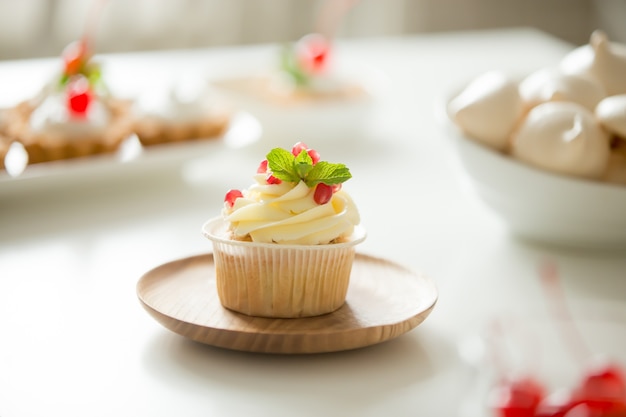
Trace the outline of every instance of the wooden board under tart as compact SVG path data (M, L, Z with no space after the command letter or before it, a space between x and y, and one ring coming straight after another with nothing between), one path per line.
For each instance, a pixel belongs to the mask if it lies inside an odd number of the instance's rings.
M150 315L169 330L201 343L234 350L265 353L290 354L307 354L348 350L372 345L395 338L415 328L428 316L434 307L438 297L437 289L429 278L387 260L360 254L356 255L352 270L346 303L335 312L315 317L291 319L278 319L249 316L228 310L221 305L216 291L213 254L205 254L168 262L151 270L142 276L137 284L137 295L142 305Z

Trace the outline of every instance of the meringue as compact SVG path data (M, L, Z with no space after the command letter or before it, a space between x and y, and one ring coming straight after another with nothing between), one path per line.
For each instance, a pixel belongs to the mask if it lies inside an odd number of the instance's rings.
M582 105L593 112L598 103L606 96L606 92L603 86L595 79L586 75L580 74L565 74L557 69L553 68L543 68L532 73L522 80L519 86L520 95L526 106L529 109L544 102L553 101L566 101L575 102Z
M595 110L596 117L601 125L610 132L626 140L626 94L607 97L599 103Z
M531 110L512 138L511 154L521 161L542 169L558 173L580 177L598 179L605 173L610 151L608 135L600 128L591 112L579 104L568 102L548 102L539 105Z
M519 94L517 83L500 71L490 71L476 78L457 96L450 101L447 108L449 117L471 138L486 145L498 150L504 150L508 147L510 135L521 116L523 111L522 101Z
M597 30L592 33L589 44L580 47L575 49L565 56L560 65L561 70L568 74L587 74L597 79L604 87L608 95L626 94L626 45L608 41L607 35L601 31Z
M623 147L612 150L608 161L607 168L602 179L610 183L621 184L626 185L626 147Z

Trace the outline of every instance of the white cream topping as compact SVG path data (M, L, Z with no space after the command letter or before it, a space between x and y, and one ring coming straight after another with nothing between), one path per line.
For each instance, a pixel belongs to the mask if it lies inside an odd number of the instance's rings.
M600 128L591 112L579 104L568 102L546 102L532 109L512 138L512 155L516 158L529 164L543 169L563 174L589 178L600 178L605 171L609 156L610 148L607 134Z
M476 78L458 95L449 102L447 111L450 117L468 136L486 145L499 150L503 150L508 146L510 135L522 114L523 108L517 83L500 71L491 71Z
M188 122L207 118L215 111L218 101L216 94L210 87L206 81L191 77L181 77L181 79L163 89L156 89L146 92L137 99L133 111L139 116L151 117L172 122Z
M567 54L560 64L560 68L566 73L575 74L587 74L597 79L604 87L608 95L626 94L626 45L613 42L610 42L604 32L597 30L592 33L589 44L579 47Z
M255 242L310 245L325 244L348 237L353 233L354 227L360 223L360 217L354 202L344 190L335 191L329 203L318 205L313 198L315 188L309 188L304 182L294 183L286 182L270 185L265 182L265 174L257 174L253 185L243 192L244 197L236 199L232 207L224 206L223 215L235 237L242 240L249 237Z
M601 125L605 127L608 131L617 135L626 140L626 94L607 97L600 102L596 108L595 111L596 116Z
M66 138L79 138L85 135L102 134L109 124L111 117L110 111L96 96L92 96L90 104L86 113L84 116L78 116L72 115L67 106L65 91L51 94L41 100L30 116L30 127L33 132L40 133L46 133L62 135Z
M565 74L557 69L551 68L545 68L534 72L522 80L519 86L520 95L527 108L531 108L544 102L553 101L568 101L575 102L582 105L592 112L598 103L606 96L606 92L601 84L595 79L586 75L578 74Z

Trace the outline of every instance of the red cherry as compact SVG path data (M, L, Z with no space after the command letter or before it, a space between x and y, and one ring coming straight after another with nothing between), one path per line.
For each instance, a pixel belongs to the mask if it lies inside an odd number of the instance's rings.
M318 163L320 159L320 156L318 152L312 149L308 149L307 152L310 157L311 157L313 166L314 165Z
M317 34L311 34L302 38L297 45L297 54L301 65L306 72L313 73L321 73L327 66L330 47L330 43L324 36Z
M62 57L64 64L64 74L68 76L75 75L79 73L84 63L87 59L87 49L86 45L84 41L74 41L66 46L62 53Z
M603 408L599 408L590 404L589 402L581 401L571 405L565 412L566 413L557 415L557 417L626 417L626 406L622 404L609 403L605 404Z
M623 370L617 365L613 364L605 364L589 370L585 377L581 386L574 394L576 398L587 400L620 400L626 403L626 381Z
M623 371L618 365L610 364L605 364L589 370L580 387L574 391L573 395L572 410L571 416L626 416L626 382Z
M327 55L327 50L317 50L319 51L314 51L312 54L312 61L313 67L316 71L320 71L323 67L325 63Z
M67 87L67 107L74 116L84 117L88 109L91 102L91 93L89 83L87 79L81 76L71 80Z
M535 417L535 412L544 396L545 390L543 386L537 381L531 378L521 378L512 381L508 381L494 388L490 395L489 406L501 417Z
M268 163L267 159L266 159L262 161L261 162L257 170L257 173L267 173Z
M540 403L535 411L535 417L564 417L572 409L579 404L573 400L571 392L564 390L558 390L545 397Z
M270 174L267 178L266 180L268 184L272 185L277 184L281 184L282 182L283 181L279 179Z
M308 150L308 146L304 143L302 142L298 142L292 147L292 151L291 151L294 156L298 156L303 150L306 151Z
M323 183L319 183L316 187L314 194L314 200L317 204L322 205L328 203L331 199L333 194L332 187L328 185Z
M244 197L241 191L236 189L230 189L226 194L224 200L228 207L233 207L234 204L236 199Z

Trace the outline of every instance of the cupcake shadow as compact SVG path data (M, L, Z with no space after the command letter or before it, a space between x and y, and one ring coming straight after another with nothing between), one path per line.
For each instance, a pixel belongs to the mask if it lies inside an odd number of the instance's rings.
M306 411L308 405L319 409L321 401L327 410L339 410L349 407L351 413L368 409L380 399L390 396L393 392L424 383L434 377L435 373L440 371L440 366L434 363L435 352L451 348L442 345L444 341L431 332L419 330L395 339L369 347L332 353L297 355L279 355L242 352L223 349L197 343L170 333L159 333L147 346L144 356L144 366L150 374L174 389L198 391L236 389L238 397L245 398L271 396L281 393L281 402L293 403L294 409ZM228 403L229 399L226 395L223 400ZM355 384L355 380L365 382Z

